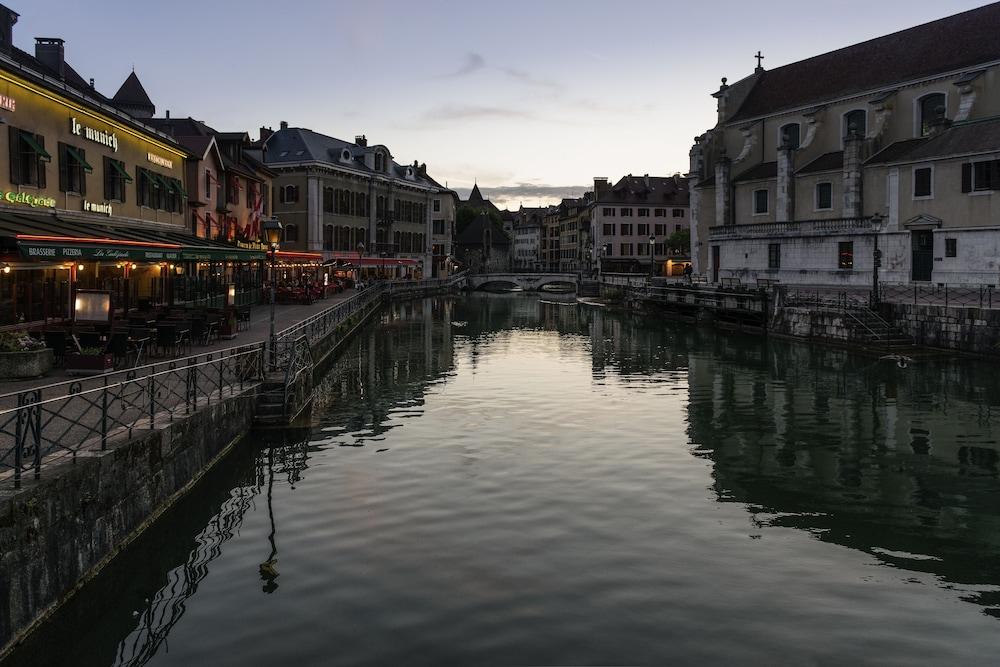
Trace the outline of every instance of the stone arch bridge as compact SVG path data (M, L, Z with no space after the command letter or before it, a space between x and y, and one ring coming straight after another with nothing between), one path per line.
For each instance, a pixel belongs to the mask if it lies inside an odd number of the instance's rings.
M578 275L574 273L491 273L487 274L468 275L467 284L470 289L479 289L487 285L507 286L511 287L516 286L528 291L536 291L547 285L572 285L575 289L578 285Z

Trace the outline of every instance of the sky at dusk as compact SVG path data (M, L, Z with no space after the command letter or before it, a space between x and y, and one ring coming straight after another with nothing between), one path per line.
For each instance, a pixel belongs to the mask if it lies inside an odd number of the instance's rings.
M844 0L833 3L772 2L548 1L351 0L265 1L176 0L156 4L129 0L3 0L22 16L15 28L15 44L32 53L35 36L65 38L67 59L84 78L95 77L99 90L110 97L134 66L161 115L194 116L221 131L246 130L255 138L261 125L277 128L280 121L346 139L365 133L371 143L385 144L398 162L424 161L434 178L465 194L475 181L498 206L538 205L581 194L597 175L616 179L628 173L662 175L686 171L692 138L714 125L714 93L724 75L734 82L752 72L760 48L767 69L985 4L959 0L917 0L907 3Z

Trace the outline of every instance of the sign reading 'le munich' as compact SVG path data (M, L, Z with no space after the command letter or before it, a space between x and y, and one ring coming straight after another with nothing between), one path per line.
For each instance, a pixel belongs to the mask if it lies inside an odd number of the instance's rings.
M72 134L84 137L89 140L107 146L117 153L119 144L117 134L84 126L82 126L75 117L70 119L71 123L71 130Z

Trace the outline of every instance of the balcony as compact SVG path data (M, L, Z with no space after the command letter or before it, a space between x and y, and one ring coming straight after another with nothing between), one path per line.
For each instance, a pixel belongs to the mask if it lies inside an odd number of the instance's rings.
M873 232L871 218L867 217L860 218L838 218L768 223L758 223L709 227L709 237L711 241L730 239L752 237L813 236L838 235L847 232Z

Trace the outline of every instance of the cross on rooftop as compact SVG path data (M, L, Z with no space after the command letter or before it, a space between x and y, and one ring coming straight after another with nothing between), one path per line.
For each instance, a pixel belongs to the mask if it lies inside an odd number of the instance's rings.
M757 68L758 70L763 69L762 66L762 61L764 57L759 49L758 52L754 57L757 59Z

